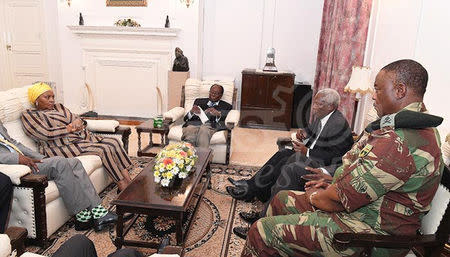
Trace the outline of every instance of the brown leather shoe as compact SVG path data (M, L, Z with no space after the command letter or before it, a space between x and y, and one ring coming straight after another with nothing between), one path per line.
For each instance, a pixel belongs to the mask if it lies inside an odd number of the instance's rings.
M247 238L248 230L249 232L249 227L234 227L233 229L233 233L239 237L243 239L246 239Z

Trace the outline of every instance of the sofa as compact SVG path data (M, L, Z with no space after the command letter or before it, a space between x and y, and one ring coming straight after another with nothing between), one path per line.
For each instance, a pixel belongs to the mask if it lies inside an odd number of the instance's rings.
M28 232L28 240L39 245L45 245L48 241L48 237L71 218L63 202L55 183L47 180L46 176L37 174L31 174L31 170L28 166L20 165L10 165L0 164L0 171L10 177L14 185L12 205L8 226L21 227L26 228ZM31 149L38 151L36 143L24 133L20 118L22 112L32 106L28 103L27 91L29 86L20 87L0 92L0 119L8 131L11 137L15 139ZM109 185L112 181L103 168L102 163L99 157L94 155L88 155L77 157L82 163L92 182L97 192L100 192ZM118 121L93 120L87 120L88 123L87 128L92 131L98 131L113 135L117 133L123 136L123 141L127 142L130 132L130 128L119 126Z
M227 130L217 131L212 137L210 141L210 147L213 151L214 155L212 161L214 163L228 164L231 150L231 135L233 128L239 123L240 112L236 108L236 89L233 81L225 80L206 80L202 81L190 78L186 80L185 84L182 88L181 100L180 107L175 107L163 114L165 124L170 124L169 132L167 137L170 143L180 142L182 135L182 126L184 123L183 118L186 113L190 111L196 98L208 98L210 87L214 84L218 84L224 86L224 93L221 100L225 101L233 105L233 109L228 114L225 123L227 127Z

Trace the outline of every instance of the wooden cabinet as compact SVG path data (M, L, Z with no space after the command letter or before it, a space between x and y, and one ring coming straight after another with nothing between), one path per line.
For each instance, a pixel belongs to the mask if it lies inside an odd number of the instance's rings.
M257 71L253 69L244 69L242 73L241 113L240 127L261 128L288 130L291 128L291 121L292 107L293 91L295 74L286 72L269 72Z

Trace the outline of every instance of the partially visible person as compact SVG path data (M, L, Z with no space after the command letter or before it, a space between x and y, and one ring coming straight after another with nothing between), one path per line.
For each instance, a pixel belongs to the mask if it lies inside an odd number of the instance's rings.
M430 210L430 204L441 180L443 165L440 147L439 134L436 127L442 122L442 118L427 114L423 99L429 75L423 66L412 60L400 60L383 67L376 77L375 84L374 105L381 120L370 124L360 139L343 157L343 165L336 170L332 184L319 180L306 182L305 192L295 191L281 191L271 201L265 217L254 223L251 227L241 257L260 256L357 256L362 248L351 248L340 252L333 248L332 243L333 234L341 232L359 232L405 236L414 236L420 228L421 217ZM371 256L404 256L409 251L376 248ZM403 113L408 113L407 121L401 120Z
M46 175L48 179L54 181L61 197L70 215L75 215L75 230L85 230L92 227L97 231L102 230L117 220L117 215L109 211L102 206L100 199L80 160L73 158L54 157L48 158L28 148L19 142L10 137L10 136L0 120L0 164L19 164L29 166L33 172L37 174ZM0 217L4 217L3 211L9 212L9 204L12 191L12 184L8 177L0 173L0 180L2 184L7 186L0 192L1 213Z
M78 234L73 236L63 243L60 247L52 256L55 257L97 257L97 252L94 244L89 238L82 234ZM125 249L120 249L108 255L108 257L143 257L143 254L134 249L128 248L123 248Z
M198 147L209 147L212 135L217 131L226 130L225 120L229 112L233 108L230 104L222 100L221 99L225 90L221 85L215 84L211 86L209 93L209 98L199 98L195 99L192 109L184 116L183 134L181 139L190 143ZM203 112L205 116L205 120L202 121Z
M0 234L4 233L6 229L8 215L10 210L11 205L11 201L13 193L13 185L9 177L4 174L0 172Z
M44 83L37 83L28 89L29 100L34 107L23 112L21 119L25 133L35 140L39 145L40 153L50 157L55 156L70 157L74 157L82 155L96 155L100 157L107 173L118 186L119 190L124 190L131 180L128 170L132 164L127 154L117 139L98 136L93 134L86 129L85 122L60 103L55 103L54 94L50 86Z

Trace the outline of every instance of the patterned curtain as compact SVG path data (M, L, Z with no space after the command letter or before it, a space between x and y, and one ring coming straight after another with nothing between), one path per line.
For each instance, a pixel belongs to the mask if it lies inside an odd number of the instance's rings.
M338 91L341 96L341 104L339 109L351 125L354 109L354 95L343 91L351 75L352 65L362 66L364 58L364 54L367 36L372 0L325 0L324 2L321 33L319 43L316 71L314 86L314 92L324 88L332 88Z

